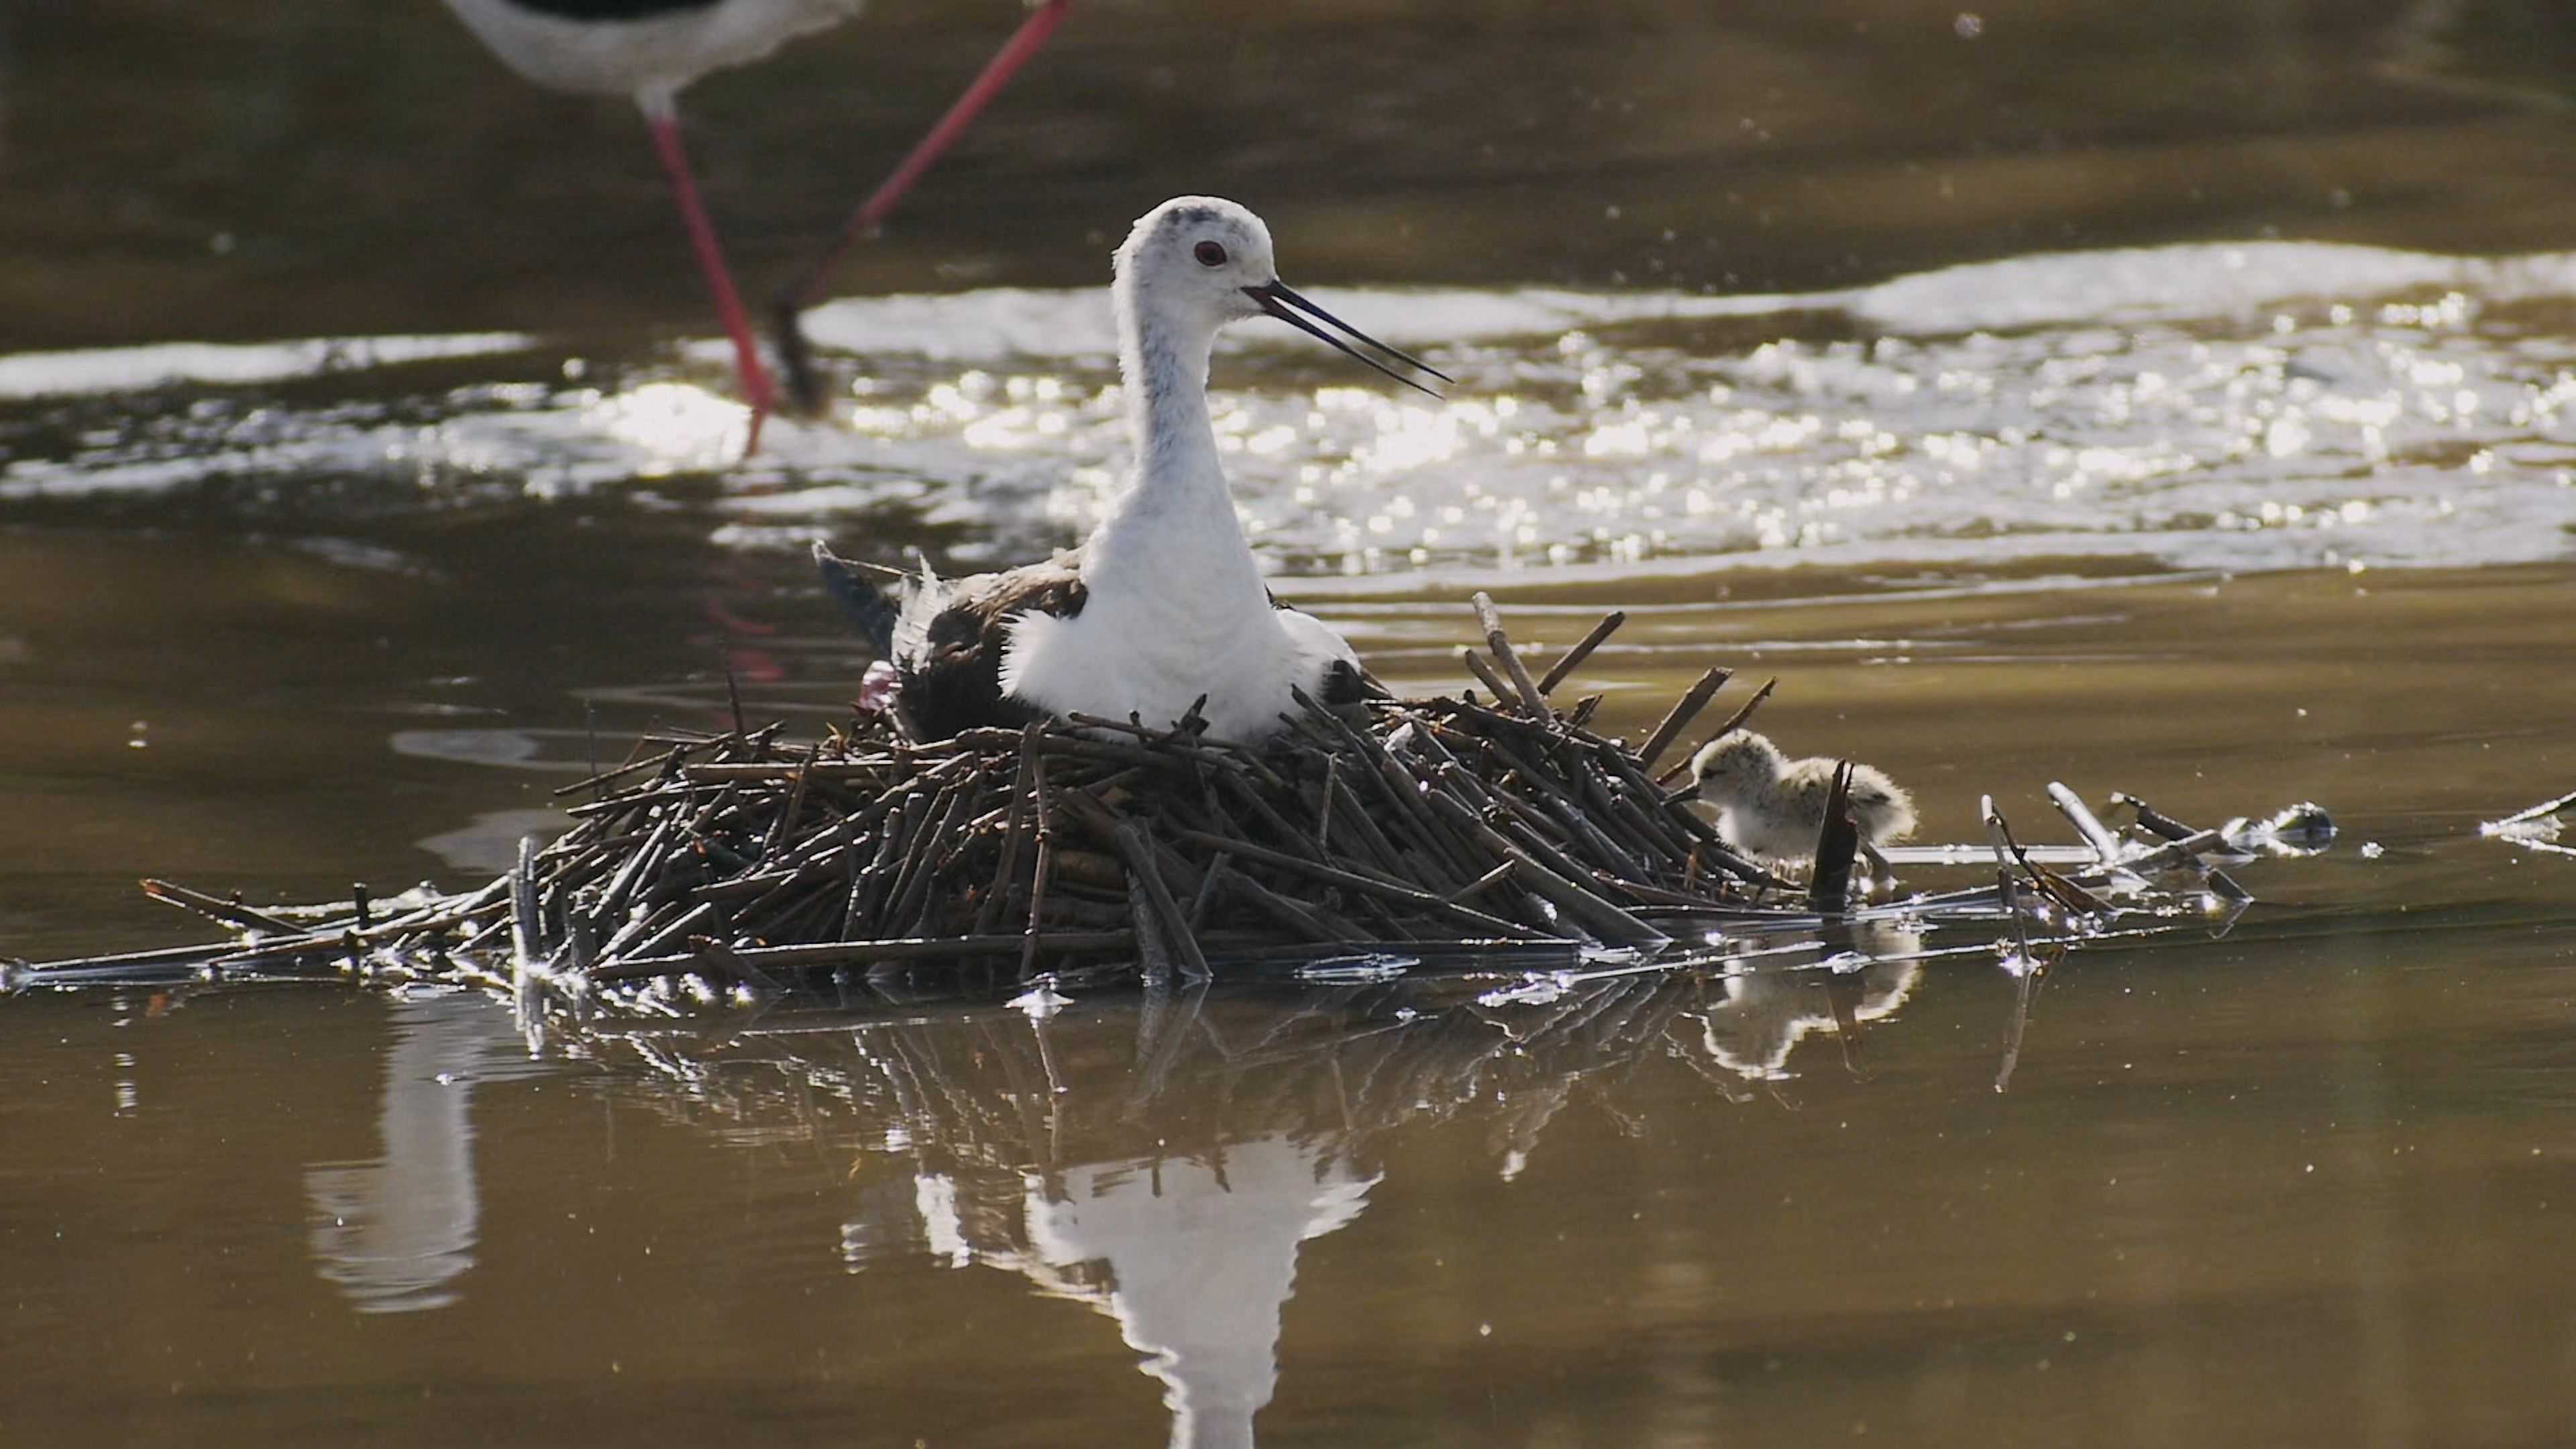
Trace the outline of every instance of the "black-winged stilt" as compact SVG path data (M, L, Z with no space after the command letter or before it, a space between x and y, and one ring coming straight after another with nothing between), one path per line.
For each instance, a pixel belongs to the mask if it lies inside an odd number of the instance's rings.
M1135 475L1081 549L1045 563L945 583L925 571L902 586L899 604L816 545L827 584L892 669L894 704L918 736L937 739L968 727L1078 714L1168 726L1204 695L1203 720L1215 738L1251 742L1277 731L1297 689L1322 699L1354 697L1364 679L1350 645L1322 621L1279 604L1267 590L1234 510L1210 416L1205 386L1216 332L1230 322L1264 314L1293 324L1395 380L1430 391L1317 325L1323 322L1391 359L1447 382L1446 376L1336 319L1278 281L1268 229L1249 209L1218 198L1179 197L1140 218L1114 258L1122 384L1136 453Z
M1770 862L1803 862L1815 856L1837 760L1821 756L1790 761L1774 743L1760 734L1737 730L1704 747L1692 761L1691 770L1702 801L1717 810L1720 833L1735 847ZM1855 763L1849 789L1849 806L1862 849L1883 873L1885 866L1876 848L1911 833L1916 820L1910 796L1878 768Z
M688 164L677 121L678 92L710 71L760 60L789 40L835 26L860 11L865 0L447 0L452 11L509 66L537 84L576 93L631 96L643 111L695 252L734 350L744 400L752 410L751 447L756 449L761 421L775 408L776 394ZM944 117L861 206L825 257L785 296L804 301L848 241L871 230L1060 22L1068 0L1043 0Z

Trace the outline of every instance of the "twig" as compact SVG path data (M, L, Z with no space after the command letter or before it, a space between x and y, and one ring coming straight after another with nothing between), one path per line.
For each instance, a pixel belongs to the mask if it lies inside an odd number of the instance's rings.
M1480 652L1471 646L1460 650L1461 660L1468 669L1492 694L1498 704L1513 698L1513 691Z
M1518 656L1503 626L1499 613L1489 593L1478 591L1473 597L1473 605L1489 647L1508 674L1524 707L1532 718L1543 720L1551 716L1543 693Z
M1847 910L1854 865L1861 839L1850 809L1850 791L1854 768L1852 761L1838 761L1830 786L1812 867L1808 895L1809 908L1821 914L1835 915Z
M2105 826L2076 793L2060 782L2051 780L2046 787L2047 795L2062 815L2073 825L2097 858L2097 863L2105 866L2115 863L2122 852L2119 838Z
M1032 770L1037 851L1030 896L1030 904L1020 961L1019 978L1026 982L1034 977L1041 939L1041 926L1048 888L1053 874L1053 836L1045 759L1041 756L1035 759Z
M735 959L772 972L808 970L893 961L960 959L979 956L1007 956L1024 949L1029 937L1018 935L976 935L927 938L908 938L733 949ZM1118 952L1134 948L1133 930L1053 931L1034 937L1043 947L1066 953ZM691 969L700 959L694 955L673 955L603 964L594 971L592 979L605 982L671 974Z
M1393 880L1384 880L1198 831L1181 831L1178 837L1194 844L1220 849L1241 858L1310 877L1333 885L1435 911L1454 919L1511 935L1531 934L1511 923Z
M1554 662L1537 684L1541 694L1549 695L1614 632L1623 625L1627 617L1623 611L1613 610L1602 617L1586 635Z
M307 928L257 911L242 904L237 898L229 901L168 882L155 879L145 879L139 883L148 897L232 924L291 937L310 935Z
M1721 667L1712 667L1685 693L1650 734L1637 753L1640 766L1651 769L1655 762L1731 677L1731 671Z
M1140 885L1154 918L1177 953L1183 974L1193 982L1210 980L1212 974L1199 944L1172 896L1150 842L1143 830L1131 821L1122 821L1114 831L1116 845L1130 872L1131 881Z
M2576 805L2576 791L2517 812L2493 823L2506 826L2526 823L2559 813L2572 805Z
M1019 743L1018 768L1010 798L1002 848L988 892L974 920L977 933L990 932L998 922L1003 905L1017 876L1025 819L1025 803L1033 788L1033 772L1036 766L1036 742L1044 723L1033 720L1022 732Z

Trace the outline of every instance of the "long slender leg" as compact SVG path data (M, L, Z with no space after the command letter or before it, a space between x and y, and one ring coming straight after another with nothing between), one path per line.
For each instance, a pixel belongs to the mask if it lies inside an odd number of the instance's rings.
M775 391L760 357L757 340L723 257L716 233L703 207L680 137L675 108L669 97L647 96L640 101L698 261L713 295L722 322L733 343L743 399L752 413L746 456L757 450L762 423L775 409Z
M904 195L1051 36L1064 17L1071 0L1043 0L941 118L847 219L823 254L775 298L777 332L792 394L808 412L819 406L818 389L798 319L803 308L812 304L835 264L853 244L874 234Z

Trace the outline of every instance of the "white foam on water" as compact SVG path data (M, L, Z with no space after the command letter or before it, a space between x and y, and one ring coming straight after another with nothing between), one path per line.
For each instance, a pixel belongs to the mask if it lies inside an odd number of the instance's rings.
M291 380L335 372L373 369L430 360L521 352L536 346L534 338L519 334L496 333L446 336L394 336L232 344L174 342L121 348L23 353L0 357L0 400L141 391L182 385L231 386Z
M2576 341L2541 303L2576 296L2576 254L2471 259L2319 243L2265 242L2054 254L1959 266L1842 292L1763 296L1313 287L1322 305L1457 375L1443 401L1398 391L1284 327L1238 326L1215 369L1214 420L1247 530L1268 565L1315 588L1405 572L1458 585L1537 568L1604 577L1806 565L2009 570L2070 558L2130 558L2150 567L2239 570L2527 562L2576 552ZM0 359L0 402L119 387L152 393L123 424L0 462L0 504L105 499L247 483L277 507L372 480L371 505L474 488L547 496L615 489L676 474L717 473L727 487L709 531L746 549L879 514L910 538L936 526L960 563L1026 559L1079 537L1122 478L1128 451L1105 290L1012 290L838 301L812 317L817 342L863 358L860 381L828 422L771 421L761 458L730 468L746 419L723 395L723 358L596 388L493 385L389 402L373 377L364 403L283 408L222 391L246 381L525 346L518 337L368 339L245 349L152 348Z

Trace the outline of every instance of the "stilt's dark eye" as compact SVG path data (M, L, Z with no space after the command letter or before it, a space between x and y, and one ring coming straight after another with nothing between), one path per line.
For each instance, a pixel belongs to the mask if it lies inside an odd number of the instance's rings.
M1228 259L1225 248L1220 244L1212 240L1202 240L1195 246L1194 255L1201 264L1212 268L1224 265Z

